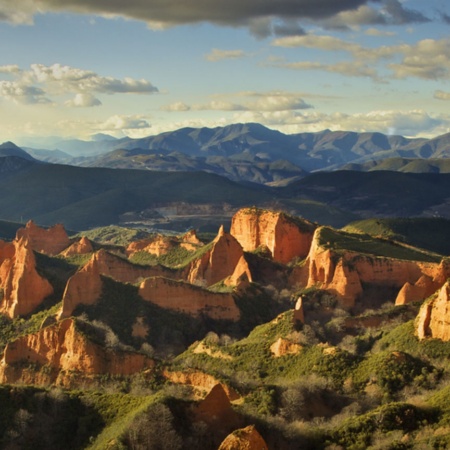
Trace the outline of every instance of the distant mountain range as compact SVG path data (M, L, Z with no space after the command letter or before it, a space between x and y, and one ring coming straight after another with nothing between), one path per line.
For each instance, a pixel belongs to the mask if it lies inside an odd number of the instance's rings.
M256 124L243 124L213 129L186 128L141 139L115 139L109 136L97 135L94 141L70 141L62 150L30 149L24 150L9 142L0 145L0 219L22 222L31 218L44 225L62 222L73 230L105 225L130 223L181 230L186 228L213 229L222 223L227 224L233 212L240 206L253 205L282 209L314 221L338 227L355 220L372 217L450 217L450 134L431 139L410 139L373 133L333 132L308 133L285 135Z
M232 180L272 185L285 185L315 171L347 169L363 171L376 170L396 170L408 172L450 172L448 164L444 162L450 154L450 133L431 139L410 139L400 136L392 136L379 133L361 133L325 130L317 133L303 133L287 135L255 123L247 123L215 128L185 128L139 139L124 138L119 140L104 134L95 135L91 141L68 140L55 143L52 149L26 147L27 152L38 160L90 167L126 168L173 171L205 171L225 176Z

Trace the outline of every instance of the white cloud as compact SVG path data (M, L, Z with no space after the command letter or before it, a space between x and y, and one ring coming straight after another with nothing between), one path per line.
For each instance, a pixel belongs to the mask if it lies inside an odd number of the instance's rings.
M193 111L194 110L200 111L207 110L230 111L240 111L248 109L243 105L238 104L227 101L218 100L214 100L210 102L205 104L197 104L192 106Z
M149 129L151 126L148 121L146 117L139 115L114 115L109 118L103 123L98 126L98 130L113 131L122 130L145 129Z
M384 77L401 79L412 77L431 80L450 79L450 38L436 39L427 39L421 40L414 44L402 44L391 46L381 46L377 48L364 47L358 44L343 40L331 36L309 35L305 36L288 37L275 39L271 45L289 48L296 48L300 47L316 49L331 52L341 51L348 53L354 61L344 61L339 63L329 64L311 61L288 62L282 61L268 62L274 66L302 70L322 70L350 76L358 76L369 77L377 81L382 80L374 66L375 62L386 64L385 68L390 70L391 74ZM388 59L395 60L388 64L384 62Z
M227 59L241 59L247 56L243 50L222 50L215 48L209 53L209 54L205 55L205 59L211 62L215 62Z
M164 111L173 112L185 112L190 110L191 108L190 106L180 101L181 102L175 102L171 104L163 106L160 109Z
M246 99L238 103L228 100L218 99L202 104L194 104L189 108L194 111L205 111L209 110L214 111L274 111L299 110L312 108L313 106L305 102L302 97L298 94L280 91L275 91L271 92L241 92L235 95L227 94L227 99L234 96ZM219 94L217 97L221 97Z
M328 129L335 131L379 132L387 134L396 134L413 137L418 136L435 136L447 132L450 128L450 115L432 115L422 110L400 111L388 110L390 111L374 111L362 114L347 114L339 112L328 114L314 111L308 112L291 111L263 112L249 111L235 114L233 120L237 122L258 122L286 133L316 132Z
M33 86L28 86L17 82L7 81L0 81L0 97L7 99L19 104L48 104L52 102L45 96L45 92L41 89L37 87Z
M20 71L20 69L18 65L2 65L4 66L0 66L0 73L9 74L18 74Z
M138 80L128 77L123 79L101 76L94 72L59 64L48 66L41 64L32 64L29 70L21 70L17 65L8 65L0 66L0 74L6 74L14 77L15 81L0 81L1 85L0 96L22 103L50 103L49 98L73 94L74 98L63 103L67 106L72 107L76 106L83 107L101 105L101 101L95 97L94 93L111 95L118 94L153 94L159 90L147 80Z
M437 90L436 92L435 90L434 97L436 99L448 101L446 100L450 100L450 92L446 92L441 90Z
M90 107L99 106L102 104L100 100L95 97L91 94L87 93L77 93L73 99L66 102L65 103L66 106L73 107Z

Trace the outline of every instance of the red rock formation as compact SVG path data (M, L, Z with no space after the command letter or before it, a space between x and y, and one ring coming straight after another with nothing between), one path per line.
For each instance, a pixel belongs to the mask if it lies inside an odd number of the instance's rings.
M435 292L439 287L439 283L435 281L427 275L422 275L415 284L413 284L406 282L399 292L395 301L395 305L403 305L417 301L421 301L425 299Z
M300 345L292 342L286 339L280 338L271 345L270 350L275 357L280 357L289 354L297 354L304 348Z
M245 271L251 276L248 266L243 268L244 263L240 260L243 256L243 250L241 246L233 236L225 232L222 225L218 234L212 243L212 247L198 259L192 262L189 268L187 278L190 283L202 282L208 286L212 285L229 277L233 276L238 265L241 264L240 274Z
M161 307L178 311L189 314L193 316L205 315L213 319L238 321L240 317L240 312L235 303L231 294L227 293L215 293L190 284L161 277L152 277L144 280L139 287L139 294L143 299L151 302Z
M127 248L126 252L129 257L138 252L143 251L158 256L165 255L172 249L179 246L189 251L193 251L204 245L196 236L195 230L191 230L180 237L174 236L157 235L151 238L137 241L130 243Z
M322 228L318 228L305 264L293 272L290 283L300 283L307 279L307 287L315 286L334 293L344 307L352 307L357 299L363 294L363 285L368 285L399 289L407 283L414 285L418 282L423 285L425 278L419 282L418 280L425 276L431 280L430 286L439 286L439 280L444 280L449 273L447 263L430 263L396 259L385 257L365 255L349 251L342 251L337 252L326 248L320 244L320 235Z
M89 262L68 280L63 296L63 300L61 309L58 315L58 319L70 317L77 306L81 304L88 305L94 304L100 297L103 286L103 282L100 275L99 264L98 266L96 258L91 258Z
M174 371L164 370L163 375L165 378L173 383L193 386L195 388L203 391L210 392L217 383L221 385L229 400L234 401L241 398L234 389L222 383L211 375L198 371L193 370L183 371Z
M75 323L72 319L66 319L31 335L23 336L14 341L7 344L0 366L0 383L11 383L24 382L36 384L47 384L64 381L64 373L75 372L81 377L101 374L124 375L130 375L154 367L154 361L141 354L108 350L88 340L85 336L78 332ZM34 370L25 368L30 365L35 366ZM44 372L39 370L44 366L48 369Z
M185 233L181 238L181 242L180 246L184 248L189 251L194 251L198 249L200 247L204 245L198 238L194 229L193 229Z
M92 253L94 250L91 241L87 238L83 236L80 240L75 242L67 248L62 252L61 251L61 255L66 257L68 256L85 254Z
M245 428L237 430L227 436L220 446L218 450L268 450L268 446L264 440L253 425L252 425Z
M56 255L58 254L69 246L71 242L62 224L58 224L48 229L41 228L32 221L28 221L25 228L20 228L16 234L16 240L19 240L24 237L29 243L31 249L38 252L50 255Z
M42 302L45 298L53 293L53 288L47 280L39 275L36 269L36 262L34 254L25 239L15 240L11 245L4 244L1 252L2 260L0 267L0 286L3 290L3 298L0 303L0 312L12 318L29 314L35 310Z
M120 282L129 283L136 283L140 278L144 278L154 276L162 276L166 275L170 276L173 272L160 266L147 267L135 265L120 257L112 254L104 250L100 250L94 254L92 258L97 266L99 273Z
M273 259L282 263L287 263L296 257L305 258L309 251L311 244L315 227L313 224L305 220L295 219L290 217L283 213L256 209L257 208L245 208L238 211L232 219L230 234L234 236L242 246L245 251L252 251L257 249L262 246L267 247L271 252Z
M300 323L304 324L305 322L304 312L303 301L302 297L299 297L296 303L294 310L293 319L294 323Z
M219 383L214 386L202 402L201 401L194 411L194 422L198 422L202 421L211 427L218 428L223 431L225 429L233 429L239 426L240 421L239 417L232 407L229 399L222 385Z
M428 337L440 339L444 341L450 341L450 285L448 281L438 292L439 293L423 304L417 317L416 324L416 332L420 340Z

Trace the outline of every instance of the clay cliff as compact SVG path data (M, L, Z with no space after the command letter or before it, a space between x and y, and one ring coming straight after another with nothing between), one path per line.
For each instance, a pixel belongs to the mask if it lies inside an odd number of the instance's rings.
M421 306L416 322L416 332L419 338L419 339L432 338L436 338L445 341L450 341L450 285L447 281L440 289L437 294L432 297Z
M28 242L31 249L35 251L49 255L57 255L71 244L71 242L62 224L58 224L48 229L42 228L37 225L33 221L29 221L24 228L17 229L16 240L19 240L24 237Z
M100 297L103 286L103 282L101 278L100 269L96 258L94 257L89 260L89 262L74 274L68 281L65 288L63 296L62 307L58 314L58 319L70 317L77 306L81 304L88 305L94 304Z
M190 284L161 277L152 277L144 280L139 287L139 294L144 300L149 301L161 307L178 311L197 317L203 315L213 319L237 321L240 317L240 311L236 305L231 294L227 293L215 293Z
M133 264L126 260L118 256L101 249L92 256L92 264L95 265L99 273L114 279L114 280L125 283L136 283L140 278L144 278L154 276L171 276L174 272L161 266L141 266Z
M325 227L317 228L308 256L304 264L294 270L291 279L291 283L306 283L306 287L317 287L335 294L339 300L342 306L352 308L358 299L363 296L365 288L372 286L404 291L399 295L398 304L419 300L422 295L422 301L436 286L440 286L450 274L448 264L405 260L359 253L346 250L334 250L323 244L323 238L321 234ZM413 290L409 286L415 286Z
M0 383L9 383L48 384L55 383L65 385L70 384L70 374L83 378L101 374L122 375L130 375L146 369L154 368L154 362L150 358L138 353L108 350L94 343L78 331L74 319L65 319L34 334L20 337L6 346L3 357L0 363Z
M28 242L24 237L11 243L2 243L0 254L0 286L3 291L3 297L0 303L0 313L4 314L11 318L27 315L34 311L43 301L47 297L53 293L53 288L51 284L37 272L35 255Z
M230 234L225 232L222 226L216 237L213 241L210 248L199 258L193 261L188 268L187 280L192 284L201 283L210 286L228 278L228 284L235 282L244 274L250 282L252 278L249 267L245 260L244 253L242 247L236 239Z
M297 219L290 217L283 213L257 209L258 208L245 208L240 210L233 216L230 232L242 246L245 251L253 251L259 248L264 247L269 250L274 260L285 264L296 258L304 259L309 252L313 236L315 225L305 220Z

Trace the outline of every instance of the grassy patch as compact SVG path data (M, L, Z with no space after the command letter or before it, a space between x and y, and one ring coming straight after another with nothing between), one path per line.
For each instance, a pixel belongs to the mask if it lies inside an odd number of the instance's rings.
M318 238L320 244L325 248L330 249L338 253L341 252L350 251L364 255L369 255L406 260L429 262L438 262L442 259L439 255L406 246L394 241L377 238L364 234L353 234L341 231L338 231L328 227L322 227L319 232Z

